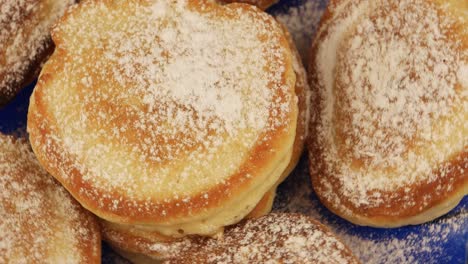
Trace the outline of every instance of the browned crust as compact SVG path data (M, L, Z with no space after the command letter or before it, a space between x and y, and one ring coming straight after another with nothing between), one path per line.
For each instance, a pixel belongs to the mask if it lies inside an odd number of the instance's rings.
M205 212L211 209L220 207L227 200L242 195L252 182L253 177L247 179L244 175L262 175L262 170L277 153L271 150L284 149L284 142L289 124L283 124L277 127L275 133L264 133L260 138L259 143L252 150L250 156L237 173L231 176L226 182L205 191L211 199L205 199L202 194L194 195L186 206L180 206L183 198L161 201L156 197L146 200L133 200L114 190L104 190L96 188L83 180L81 173L75 167L77 160L74 156L67 154L61 145L54 128L60 127L59 120L53 120L46 102L43 101L44 93L47 93L47 85L54 78L61 78L55 74L55 69L61 69L64 63L61 59L67 51L58 49L45 66L31 98L28 116L28 129L32 146L39 160L46 170L59 180L70 193L86 208L101 217L106 219L123 223L157 223ZM256 13L264 19L261 20L273 27L277 27L273 18L267 16L259 10L248 5L240 4L229 4L223 8L233 8L248 12ZM80 10L83 5L92 5L99 0L90 0L81 3L76 8L69 12L61 19L60 23L66 23L69 17ZM286 69L292 69L290 56L285 49L286 63ZM54 32L53 39L59 49L61 41L59 33ZM118 198L122 198L119 208L114 210L113 201ZM288 46L286 38L282 37L279 44L284 47ZM277 91L277 97L282 98L286 96L281 91ZM282 77L283 83L288 84L286 72ZM200 1L192 0L190 4L199 5ZM295 109L294 102L290 102L290 109ZM291 115L296 115L298 110L292 110ZM274 115L271 109L270 116ZM100 202L95 197L100 197Z
M176 239L165 236L157 232L145 231L130 227L121 226L101 220L103 239L115 247L129 252L145 254L158 258L163 258L167 253L151 249L151 245L158 243L170 243L178 240ZM265 194L254 209L246 217L246 219L253 219L261 217L269 213L271 209L276 193L276 187ZM295 153L300 157L302 152Z
M173 250L171 247L177 242L183 240L162 235L158 232L144 231L139 230L129 227L122 226L101 220L100 222L104 242L105 241L113 247L126 251L136 253L148 255L160 259L164 259L170 257ZM164 248L151 248L153 244L157 244L167 246ZM197 238L193 235L193 239Z
M65 215L60 211L48 208L44 210L37 221L46 222L54 226L59 221L64 221L67 225L75 227L80 227L80 230L75 232L86 232L72 238L77 241L77 247L74 248L74 252L68 253L78 255L81 263L85 264L90 263L101 263L101 231L96 217L86 210L66 192L66 196L72 205L72 212L65 212ZM53 195L57 192L61 191L63 187L54 179L49 174L42 175L50 177L52 181L42 178L36 182L39 185L34 187L36 192L45 193L44 199L47 206L54 206L58 199ZM22 170L15 171L15 175L9 175L13 181L20 185L24 180L25 170L37 169L36 164L24 164ZM34 230L27 228L21 228L21 233L14 233L18 236L23 236L27 239L34 239L35 235ZM64 246L56 242L53 237L48 237L47 247L54 250ZM27 144L26 140L3 135L0 132L0 137L19 144ZM27 193L15 193L19 195L32 195L29 189ZM34 261L28 256L21 256L27 261ZM68 213L77 214L77 217L69 217ZM8 203L2 205L8 207L11 200L7 201L1 201ZM28 218L27 213L20 216L20 218ZM13 153L14 157L18 157L19 153ZM23 244L18 244L14 247L21 247ZM8 219L9 215L1 216ZM27 252L29 248L23 250ZM8 255L6 260L8 263ZM63 232L63 230L58 231Z
M327 25L332 23L333 11L335 7L345 0L332 0L323 16L319 26L319 34L315 37L309 55L308 73L309 83L313 94L311 100L312 104L309 137L307 144L309 155L312 185L320 200L326 207L336 214L355 224L379 227L396 227L406 225L418 224L432 220L446 213L457 205L464 195L468 195L468 153L466 148L461 152L454 154L451 159L447 160L432 171L437 179L433 181L421 181L411 185L399 188L391 192L381 192L381 198L386 202L379 206L356 206L347 199L346 194L342 190L342 186L336 176L328 173L327 164L324 158L323 150L317 138L317 128L321 121L320 111L322 104L319 94L319 86L315 60L318 49L318 44L328 36ZM327 197L323 194L329 189L323 184L322 178L327 178L334 193L333 198ZM414 202L413 206L402 206L409 196ZM437 187L446 191L436 192ZM442 171L449 171L444 176Z
M92 214L88 211L83 208L78 202L71 197L76 206L80 208L80 213L81 215L80 220L86 224L84 224L94 235L92 241L87 241L83 239L80 239L79 242L81 246L79 250L80 250L82 256L84 256L84 260L83 263L100 263L102 254L102 245L101 247L102 240L102 236L101 229L96 216Z
M11 69L7 69L4 71L0 71L0 80L4 80L10 76L19 76L16 78L12 78L11 81L6 83L5 86L0 87L0 109L6 105L10 101L26 86L32 82L38 75L42 66L52 53L54 49L54 45L50 36L42 42L37 44L32 47L27 47L25 46L19 47L24 49L29 48L36 48L36 50L29 50L28 54L35 54L35 56L31 58L27 58L25 61L27 64L25 69L21 72ZM22 20L23 24L20 26L21 30L17 30L12 34L17 34L20 32L31 32L38 24L31 22L39 17L40 17L37 12L29 14L24 14ZM4 46L5 50L0 51L1 56L6 56L5 52L9 48ZM6 30L11 30L7 25L1 25L2 27L6 27ZM0 59L0 63L5 63L5 59ZM1 64L0 67L5 67L10 66ZM47 16L42 18L47 20ZM44 36L49 33L43 33ZM41 2L40 0L35 2ZM44 11L43 9L38 11Z
M0 109L13 99L24 87L33 82L38 75L41 69L42 64L46 61L52 53L54 49L53 41L50 38L45 45L45 48L40 50L37 54L33 59L29 61L27 69L20 74L23 76L21 79L15 79L11 82L7 83L8 90L4 87L0 87ZM4 76L0 76L0 79L5 77ZM5 74L8 75L8 73Z
M227 228L223 237L217 238L205 238L193 237L186 239L187 243L175 246L170 254L161 258L161 255L148 254L145 256L167 261L163 263L213 263L210 260L210 255L228 255L242 253L235 249L242 247L241 239L246 238L250 240L258 240L261 244L265 243L265 246L283 247L285 242L288 238L287 236L276 237L273 244L268 241L264 241L255 234L261 234L265 230L273 227L273 225L281 225L283 222L275 222L275 219L288 222L286 225L291 228L290 232L295 233L292 229L299 229L304 227L296 225L304 219L310 224L316 227L320 232L324 232L326 236L335 238L342 244L343 248L334 248L337 254L342 254L348 262L345 263L359 263L358 259L354 256L347 246L338 238L325 226L314 220L309 217L297 214L270 214L261 218L252 220L246 220L236 225ZM124 254L128 258L136 263L140 263L138 254L143 257L145 252L138 251L134 251L125 247L121 248L116 243L110 244ZM253 261L259 263L272 256L260 256L264 258ZM276 261L291 261L285 255L282 259ZM249 228L248 222L255 223L249 227L255 226L255 228ZM298 263L308 263L306 259ZM299 235L305 236L306 232ZM227 243L224 241L231 241Z
M178 255L177 257L164 263L191 263L195 260L200 263L216 263L208 258L211 253L211 256L225 253L223 252L232 252L232 254L238 254L238 252L224 248L225 244L221 246L204 248L195 247L183 254ZM343 247L341 248L335 248L336 252L344 255L348 264L357 264L361 262L353 255L351 250L337 237L326 226L307 216L309 222L315 226L319 230L325 233L326 236L333 237L341 243ZM232 227L232 231L227 229L227 236L235 236L241 238L246 236L250 233L248 229L235 230ZM299 214L298 214L283 214L287 216L292 223L302 218L307 217ZM282 247L287 237L283 237L276 246ZM255 228L261 232L266 228L259 223ZM252 260L255 262L261 262L270 257L266 255L264 259ZM288 261L287 256L283 259L277 260L281 263ZM241 245L233 244L228 246L231 248L235 248ZM303 260L295 263L309 263L309 260ZM243 222L238 225L242 228L245 226L246 222ZM250 230L255 238L256 231ZM331 264L334 262L329 260ZM273 217L277 215L272 214ZM245 234L242 234L244 230ZM235 259L234 255L232 259Z
M310 111L307 100L309 100L310 88L307 79L307 75L300 56L294 41L287 28L278 21L277 22L282 26L284 34L288 42L293 58L293 60L296 65L294 71L296 75L295 93L298 99L298 107L299 111L296 131L296 135L293 147L293 153L291 160L282 177L281 182L291 173L298 163L304 149L304 145L308 134L307 127L307 118L310 114Z
M263 10L265 10L271 6L279 1L280 0L220 0L220 2L227 3L232 3L236 2L241 3L245 3L249 4L254 5Z
M306 72L302 63L301 58L294 42L287 28L278 21L278 22L282 27L285 35L287 39L293 56L293 60L296 65L294 70L296 75L295 93L298 99L298 107L299 111L296 131L296 135L293 147L293 152L290 163L277 183L278 186L292 171L296 166L303 152L305 141L307 137L307 126L306 124L310 109L308 107L307 102L310 89L307 80ZM269 191L247 217L248 218L255 218L264 215L270 211L274 200L274 196L276 191L276 186L274 191Z
M95 234L92 236L92 240L86 240L82 237L79 238L79 243L80 247L75 250L80 251L80 257L81 255L83 260L81 263L85 264L90 263L101 263L102 248L101 245L101 230L96 217L89 212L84 209L80 204L70 197L73 201L80 215L80 220L70 224L77 226L81 225L85 227L90 233Z
M299 111L296 131L296 135L293 147L293 152L290 163L277 183L278 186L283 181L284 181L296 166L303 152L305 141L307 137L307 118L310 110L307 104L308 96L310 89L307 80L306 72L302 63L301 58L294 42L287 28L278 21L278 22L282 27L285 35L287 39L293 56L293 60L296 65L295 69L296 79L295 92L298 99L298 107ZM273 203L276 190L275 186L274 190L270 190L262 199L247 217L248 218L257 218L270 212Z
M128 227L120 226L103 221L101 221L104 239L115 247L128 251L137 253L153 255L155 257L162 257L165 253L150 250L150 246L155 243L176 241L176 240L158 233L159 232L144 232ZM286 178L296 165L302 153L306 136L306 117L309 113L306 101L309 88L301 60L294 43L287 30L284 26L283 28L293 54L293 57L300 69L295 69L296 79L295 91L298 98L299 112L296 132L296 136L293 148L293 154L290 163L277 184L281 183L282 180ZM276 187L265 194L254 209L246 217L247 219L252 218L258 218L269 213L273 203L276 191Z
M272 188L267 192L257 204L255 207L245 218L257 218L262 216L268 214L271 210L276 194L276 188Z

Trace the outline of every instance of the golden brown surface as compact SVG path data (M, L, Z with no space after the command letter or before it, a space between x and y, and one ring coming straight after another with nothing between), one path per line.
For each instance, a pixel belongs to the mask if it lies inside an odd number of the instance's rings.
M42 65L53 50L53 44L50 37L50 29L59 17L64 13L66 8L74 3L74 0L27 0L21 1L1 0L0 3L0 75L0 107L4 105L16 95L24 86L28 84L36 77Z
M257 6L258 7L263 10L267 9L269 7L278 2L278 0L220 0L220 2L227 3L236 3L234 2L241 3L245 3Z
M82 205L103 219L124 224L132 224L167 235L178 236L189 234L213 234L226 225L238 222L250 212L268 190L274 186L291 160L296 129L298 110L294 89L296 80L292 64L292 55L282 31L273 18L253 7L241 4L219 5L206 1L182 1L175 3L168 1L89 1L83 2L65 16L52 35L58 48L45 66L31 100L28 119L28 129L33 148L43 166L66 187Z
M278 22L282 27L292 53L293 59L293 68L296 75L295 92L298 99L298 111L299 109L296 131L295 141L294 141L292 158L288 166L283 173L281 180L282 181L291 173L298 163L304 149L304 146L309 130L308 126L310 113L310 101L311 91L308 83L306 71L304 67L300 56L293 39L287 28L278 21Z
M168 254L163 248L156 248L149 250L152 244L163 242L171 243L175 240L156 232L146 231L133 226L126 226L110 223L106 221L102 221L104 240L108 241L116 247L126 251L148 254L162 258ZM296 74L296 80L295 91L298 98L299 113L292 157L290 163L277 183L278 184L286 178L296 165L302 153L307 130L306 126L307 122L306 120L309 112L309 106L307 103L310 91L306 78L305 71L293 42L286 29L283 28L293 53L293 59L294 71ZM268 191L252 211L245 218L257 218L265 215L270 212L275 196L276 190L276 186Z
M165 248L172 258L162 263L264 263L268 260L272 263L359 263L347 247L324 226L308 217L296 214L270 214L257 219L247 220L226 229L224 235L217 238L193 238L187 237L170 244L158 243L152 244L153 248ZM121 252L127 258L136 263L152 263L150 258L130 252Z
M310 111L310 94L311 92L307 80L306 72L303 65L298 51L290 34L285 26L281 25L283 27L283 31L288 41L293 57L293 66L296 77L295 92L298 99L298 109L299 109L295 139L293 147L293 151L290 163L283 173L276 186L266 194L254 209L247 217L254 218L270 213L276 191L277 186L291 173L298 163L303 151L308 132L308 126Z
M309 151L311 176L314 188L323 204L337 214L356 224L386 227L393 227L429 221L448 212L468 193L467 119L466 92L468 88L467 73L468 61L467 6L457 1L342 1L332 1L322 20L321 25L311 51L309 68L313 102Z
M70 196L68 192L40 167L26 140L18 139L0 134L0 263L100 263L101 251L101 237L96 218L86 211Z

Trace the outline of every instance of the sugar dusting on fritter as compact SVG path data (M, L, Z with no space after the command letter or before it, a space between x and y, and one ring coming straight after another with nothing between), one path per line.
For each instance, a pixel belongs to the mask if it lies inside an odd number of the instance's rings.
M311 217L328 227L340 238L363 263L373 264L406 263L423 263L419 260L424 259L426 263L453 263L455 257L446 252L447 247L464 246L465 241L455 241L454 238L466 237L468 233L468 211L466 206L438 220L424 224L420 226L406 229L411 229L415 231L390 229L386 232L382 230L369 231L369 228L355 226L340 219L325 208L315 196L310 181L306 162L302 162L291 176L279 187L278 194L273 210L276 213L300 213Z
M18 263L32 263L47 261L57 263L82 263L90 261L81 257L79 252L75 250L64 252L58 248L78 248L92 241L99 244L97 234L92 234L86 226L89 219L85 218L77 210L83 210L57 182L41 168L30 148L25 140L0 135L0 263L7 263L11 261ZM94 256L98 256L99 252L93 252Z
M289 215L271 214L262 218L248 222L244 225L231 229L227 231L224 238L219 241L210 240L212 244L208 243L208 263L244 263L248 262L267 263L273 263L277 260L282 260L282 263L353 263L348 256L344 255L345 246L330 233L323 230L305 216L299 215L292 217Z
M57 86L69 87L65 90L48 89L45 100L52 102L59 100L60 104L50 104L54 120L61 122L60 127L52 127L68 154L78 157L76 166L83 175L83 179L104 190L115 187L124 188L129 197L144 197L144 193L167 192L180 195L183 188L209 188L213 183L213 178L205 175L216 175L216 181L221 182L234 173L246 158L247 150L259 143L269 140L265 133L291 128L291 108L297 101L293 94L294 83L285 83L287 50L281 46L280 30L268 15L253 11L254 7L224 8L224 17L219 19L211 9L213 5L202 5L199 10L191 10L187 5L188 1L170 1L128 2L126 10L108 6L121 3L88 1L81 3L76 12L71 12L66 23L60 24L55 33L60 37L56 52L66 51L61 79L56 81ZM229 158L231 166L225 166L223 160ZM166 170L166 163L173 167L171 171ZM116 23L116 17L126 17ZM115 209L121 201L115 199ZM191 184L178 184L183 181ZM42 146L47 151L48 146Z
M215 238L201 237L186 237L167 243L162 242L154 243L141 241L139 247L144 251L167 260L167 263L356 263L356 259L346 246L332 233L326 228L308 216L296 214L274 213L255 219L250 219L226 228L223 234ZM105 232L112 237L112 241L118 243L125 243L125 238L120 236L118 232Z
M0 0L0 65L0 88L4 94L9 95L15 92L16 86L21 84L24 80L26 72L32 63L39 58L36 57L52 45L50 38L50 30L52 26L56 21L64 12L67 6L69 6L76 1L70 0L44 0L40 1L34 0Z
M318 48L316 63L321 88L320 95L322 100L321 119L318 131L319 144L330 174L334 174L342 186L342 190L355 206L365 205L378 206L385 202L380 193L423 181L432 182L436 180L435 168L440 168L442 177L451 173L442 162L455 154L466 151L466 129L456 129L464 126L466 111L466 85L465 76L468 54L461 42L450 35L457 22L455 18L442 14L448 11L428 1L357 1L353 3L346 1L336 8L336 21L328 25L328 36ZM410 192L401 197L406 201L402 206L415 206ZM434 190L437 194L448 191L453 187L449 184ZM468 162L460 160L457 170L466 170ZM348 125L338 128L333 126L333 122L338 119ZM328 188L327 177L321 177L324 188ZM345 137L344 142L337 142L336 137ZM334 193L324 193L333 200ZM362 170L357 163L367 168Z
M172 249L171 255L175 257L166 263L190 263L194 262L205 263L327 263L356 263L349 251L334 235L318 223L303 215L287 214L271 214L257 219L252 219L227 229L222 237L215 239L206 239L201 242L193 244L187 239Z

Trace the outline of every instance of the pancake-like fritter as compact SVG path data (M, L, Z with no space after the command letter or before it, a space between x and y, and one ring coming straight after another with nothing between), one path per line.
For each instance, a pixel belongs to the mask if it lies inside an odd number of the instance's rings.
M58 184L54 179L41 168L29 146L25 140L0 135L0 263L100 263L101 247L100 233L96 219L78 204L63 187Z
M275 197L277 185L291 172L296 165L301 155L306 136L309 110L309 103L308 105L310 91L307 83L305 71L300 58L293 42L286 28L283 29L289 42L290 47L293 53L293 67L296 74L296 82L295 89L298 100L299 112L296 131L296 136L293 148L293 154L289 165L273 188L268 191L252 211L245 218L257 218L267 214L270 212ZM103 236L105 240L114 245L116 249L125 251L151 255L160 259L168 258L164 248L158 248L154 247L150 252L147 246L163 242L170 243L178 240L150 230L140 228L130 225L121 225L102 220L101 224L103 227Z
M384 227L393 227L426 222L442 215L454 208L468 191L468 129L467 125L468 115L467 103L468 79L468 1L410 0L334 0L330 5L324 16L311 52L310 71L310 83L315 94L310 147L310 163L313 186L321 201L335 213L357 224Z
M148 250L164 249L170 258L162 263L275 263L359 263L348 248L330 231L326 227L306 216L295 214L270 214L257 219L251 219L227 228L222 236L218 238L194 238L188 237L180 239L174 243L158 243L149 245ZM140 255L130 252L118 252L135 263L152 263L150 256Z
M46 169L63 184L83 206L107 221L131 225L175 237L190 234L211 235L244 218L279 180L292 159L298 118L298 102L295 93L296 77L293 66L293 56L282 29L272 17L255 7L243 4L220 5L211 1L196 0L176 1L161 0L143 1L106 1L88 0L80 3L63 18L52 34L57 49L45 66L32 96L28 118L28 128L33 149Z
M16 95L20 89L32 81L39 74L40 67L53 50L53 45L50 35L50 29L57 19L61 17L68 6L72 5L76 1L72 0L0 0L0 107L4 105Z

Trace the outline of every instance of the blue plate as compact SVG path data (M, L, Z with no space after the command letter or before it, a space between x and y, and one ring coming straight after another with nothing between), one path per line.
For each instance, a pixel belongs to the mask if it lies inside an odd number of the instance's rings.
M321 205L311 187L307 169L307 160L303 159L293 174L280 186L274 208L275 211L286 212L297 212L312 216L326 225L341 237L354 253L365 263L443 263L458 264L467 263L468 231L468 196L464 198L458 206L447 215L426 224L392 229L383 229L364 227L354 225L336 216ZM305 54L322 12L326 6L326 0L287 0L279 2L267 11L275 16L289 27L298 45L301 55ZM0 109L0 132L9 133L25 133L28 103L34 84L27 86L7 107Z

